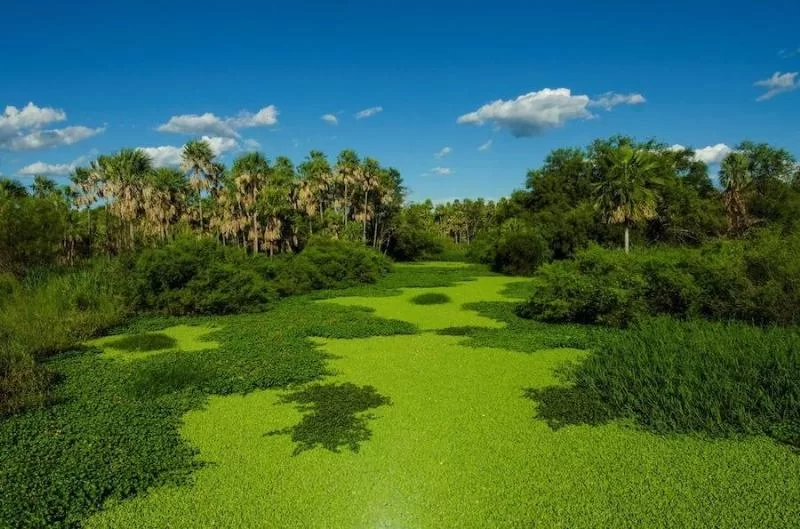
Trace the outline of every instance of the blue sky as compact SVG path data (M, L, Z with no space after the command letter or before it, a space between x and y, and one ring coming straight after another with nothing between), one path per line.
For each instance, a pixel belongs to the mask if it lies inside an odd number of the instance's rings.
M527 169L537 167L550 150L560 146L583 146L595 138L620 133L698 148L711 162L744 138L770 142L800 155L800 49L799 2L618 2L610 9L593 0L539 4L535 2L255 2L25 2L13 0L2 8L5 21L0 36L0 113L0 136L0 173L29 183L34 169L60 173L97 155L124 147L147 147L161 163L172 163L178 148L189 138L210 135L226 161L257 143L267 156L288 155L298 164L310 149L324 150L332 158L345 147L399 168L414 198L499 197L522 185ZM359 120L356 113L376 106L383 110ZM337 124L321 119L334 114Z

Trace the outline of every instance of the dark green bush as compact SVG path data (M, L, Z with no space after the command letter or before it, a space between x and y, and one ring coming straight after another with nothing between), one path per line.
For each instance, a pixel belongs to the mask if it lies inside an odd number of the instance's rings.
M377 251L364 247L361 243L314 237L300 254L271 259L262 255L248 255L244 249L222 246L212 240L191 238L178 240L162 247L143 251L131 265L131 296L134 306L141 310L153 310L173 314L222 314L238 312L254 312L264 310L280 296L288 296L321 289L345 287L375 281L389 270L389 261Z
M474 242L468 254L471 260L490 265L493 271L511 275L531 275L543 264L549 261L552 257L552 252L547 241L539 229L517 219L511 219L496 229L486 232Z
M700 317L717 320L738 320L761 324L794 324L800 320L800 265L795 257L800 253L800 232L786 236L766 230L745 241L725 241L713 243L697 249L646 249L626 255L620 251L593 247L579 253L573 261L557 262L541 268L531 299L518 310L521 316L556 322L603 323L623 326L646 315L668 314L682 318Z
M641 302L635 293L640 291L643 286L639 277L631 275L619 260L606 259L601 249L594 249L582 254L583 259L576 261L560 261L543 266L537 276L540 280L535 283L532 296L529 300L518 307L517 312L520 316L551 322L568 322L592 324L596 323L617 326L625 326L636 319L642 311Z
M451 301L450 297L445 294L441 293L428 293L424 294L421 294L411 299L412 303L420 305L425 305L442 304L447 303Z
M277 291L283 296L331 288L342 288L364 283L372 283L389 271L391 265L388 259L377 251L365 247L362 243L322 238L312 238L302 252L279 261L274 273Z
M800 447L800 336L795 331L777 328L762 329L741 324L727 324L698 321L682 322L667 318L648 319L624 332L604 334L599 347L573 373L575 388L589 397L588 401L600 403L611 416L633 417L641 424L658 432L705 432L713 435L746 434L767 434Z
M187 238L177 240L162 247L144 250L131 265L131 297L133 305L140 310L152 310L175 314L222 314L226 313L263 310L276 297L274 290L264 277L266 257L260 256L250 256L242 249L222 246L209 239Z

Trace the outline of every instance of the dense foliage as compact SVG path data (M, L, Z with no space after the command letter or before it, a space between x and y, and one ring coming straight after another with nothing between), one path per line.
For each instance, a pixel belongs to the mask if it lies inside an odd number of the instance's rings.
M658 432L703 432L714 435L745 434L766 434L800 447L800 338L796 332L779 329L764 330L740 324L711 324L703 322L685 323L663 318L647 321L626 332L606 334L597 350L578 366L572 377L575 387L571 390L583 393L582 402L601 407L600 413L612 417L633 417L639 423Z
M378 252L359 243L313 238L301 253L277 259L248 254L244 249L223 246L210 239L182 238L163 246L144 250L137 255L118 261L99 260L80 269L62 274L46 274L38 280L32 278L21 285L12 278L5 279L10 293L5 296L0 315L0 414L43 403L46 399L51 376L36 360L73 347L136 312L156 311L171 314L221 314L264 310L280 297L327 288L340 288L373 282L389 270L389 260Z
M539 279L529 300L519 308L520 315L555 322L598 323L623 326L649 315L667 314L682 318L699 317L720 320L738 320L761 324L777 323L785 325L796 324L800 316L800 268L796 256L800 250L800 231L785 236L775 231L762 231L740 241L711 242L697 249L666 248L635 252L629 255L596 247L580 252L574 260L557 262L544 266L537 275Z

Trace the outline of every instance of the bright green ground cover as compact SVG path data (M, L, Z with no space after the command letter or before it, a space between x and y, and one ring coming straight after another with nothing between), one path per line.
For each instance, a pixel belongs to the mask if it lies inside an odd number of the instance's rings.
M89 520L89 527L309 527L376 528L657 527L796 527L800 514L800 459L788 448L762 437L739 440L710 440L695 436L658 436L617 423L570 425L555 430L536 416L536 404L527 396L558 384L553 372L564 362L579 359L584 353L576 349L543 347L546 342L585 342L590 335L566 328L548 335L547 326L517 322L509 314L508 299L520 288L517 281L493 276L431 289L409 288L376 296L336 298L307 305L331 309L336 319L336 307L369 307L375 316L412 323L425 332L412 335L360 336L312 339L325 354L330 377L286 389L210 398L206 407L185 414L182 433L206 465L194 473L191 485L159 487L148 494L115 506ZM428 306L415 305L411 299L426 292L446 294L451 302ZM541 330L544 337L521 337Z
M206 339L207 335L219 330L219 327L189 325L177 325L154 332L132 333L102 337L88 342L88 346L100 348L106 358L130 359L139 359L169 351L179 351L188 352L215 349L219 348L219 343L215 341Z

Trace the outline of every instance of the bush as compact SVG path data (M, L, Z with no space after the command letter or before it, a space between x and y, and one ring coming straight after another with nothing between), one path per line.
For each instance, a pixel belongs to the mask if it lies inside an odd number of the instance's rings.
M331 288L342 288L364 283L372 283L390 270L390 263L387 258L375 250L365 247L362 243L322 238L312 238L302 252L279 261L274 272L278 292L284 296Z
M472 260L490 265L493 271L511 275L531 275L543 264L549 261L552 257L552 252L546 239L538 229L518 219L512 219L507 221L497 229L485 233L474 242L469 254Z
M0 416L45 402L50 376L47 371L37 363L39 359L76 346L102 330L122 322L127 312L114 268L103 262L97 262L84 269L61 275L48 275L35 282L29 281L16 288L6 301L0 314Z
M377 251L364 247L362 243L319 238L312 238L300 254L270 259L262 255L248 255L244 249L221 246L211 239L179 239L160 248L145 250L130 266L132 279L130 295L134 306L140 310L152 310L173 314L222 314L238 312L254 312L264 310L280 296L288 296L321 289L345 287L375 281L389 270L389 260Z
M264 277L267 266L263 256L249 256L244 249L223 246L209 239L185 238L158 248L145 250L129 265L131 270L131 297L133 306L140 310L153 310L173 314L219 314L263 310L276 297L274 290Z
M646 321L625 332L605 334L599 349L584 361L573 374L576 389L587 396L588 400L600 403L611 416L634 417L639 423L657 432L705 432L713 435L746 434L767 434L800 447L800 336L794 331L774 328L765 330L740 324L726 324L703 322L680 322L667 317Z
M716 320L738 320L761 324L791 325L800 321L800 265L794 256L800 253L800 232L785 237L767 230L746 241L726 241L710 244L698 249L648 249L627 255L617 250L605 250L593 247L579 253L574 261L553 263L541 269L531 300L519 308L519 314L526 317L558 322L601 323L624 326L646 315L668 314L682 318L701 317Z
M629 274L621 260L606 258L612 256L597 248L583 253L580 261L561 261L545 265L536 276L541 280L535 283L531 299L517 308L518 315L550 322L571 322L589 324L605 324L615 326L625 326L637 319L642 311L641 300L634 294L640 291L643 285L637 276Z

